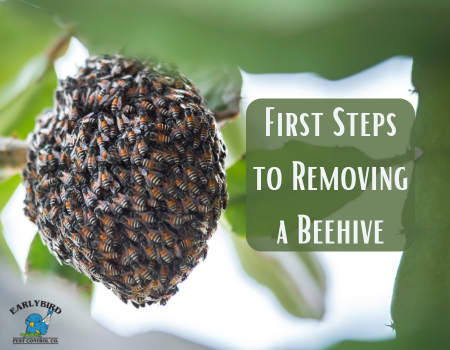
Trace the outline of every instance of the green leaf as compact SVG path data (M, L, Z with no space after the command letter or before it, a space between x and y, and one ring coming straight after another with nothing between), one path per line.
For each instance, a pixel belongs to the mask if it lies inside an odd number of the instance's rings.
M0 4L0 41L2 45L2 55L0 55L0 90L8 82L12 80L27 63L34 57L45 50L52 42L57 35L62 31L55 22L51 14L24 2L12 1L2 1Z
M440 50L448 50L447 39L450 34L449 7L447 3L437 0L427 2L398 0L386 1L373 0L362 2L351 0L329 1L294 1L286 0L261 2L256 0L216 2L171 0L167 1L121 0L76 1L34 0L35 4L56 15L64 23L74 25L80 39L92 53L96 54L121 50L126 54L141 56L153 55L177 63L183 71L190 73L190 69L225 63L238 65L247 72L258 73L314 71L329 79L337 79L351 75L395 55L414 55L438 46Z
M416 146L424 152L415 162L415 193L409 194L404 211L404 218L408 216L408 211L415 210L415 225L406 226L407 235L413 232L415 236L414 243L403 254L396 278L391 309L391 314L396 326L398 336L402 337L420 330L443 331L447 332L450 327L450 305L449 301L450 281L449 267L450 263L450 217L448 212L450 193L449 175L450 171L450 141L448 134L450 127L450 120L448 116L450 87L450 56L431 53L428 55L415 59L413 69L413 84L419 93L420 105L417 114L415 132ZM408 204L415 195L415 208Z
M321 319L325 310L324 300L326 288L325 277L324 272L314 252L289 252L263 253L255 251L250 247L245 239L232 236L236 251L243 267L247 274L260 283L268 287L274 294L285 310L296 317L307 318Z
M41 273L48 273L59 277L70 282L75 283L84 290L90 291L92 287L92 283L90 279L77 271L69 265L60 265L56 258L52 255L47 247L43 244L39 235L36 236L31 246L27 261L28 265L28 271L38 271Z
M229 199L228 206L223 215L231 227L231 232L241 237L245 237L246 233L246 162L245 158L243 158L227 169L227 187L229 195Z
M6 180L0 183L0 212L1 212L21 182L21 176L17 174L17 175L13 176ZM10 265L16 267L19 273L15 259L13 255L8 247L4 238L3 233L0 236L0 252L1 256L11 263Z
M53 92L56 88L57 80L54 69L49 69L46 73L40 80L30 83L19 97L0 111L0 120L2 120L0 127L0 135L8 136L12 134L24 139L34 128L36 118L44 109L52 106L53 100Z

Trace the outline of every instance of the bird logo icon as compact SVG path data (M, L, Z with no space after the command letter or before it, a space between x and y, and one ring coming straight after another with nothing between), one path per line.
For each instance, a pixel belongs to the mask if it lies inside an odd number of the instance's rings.
M44 319L41 315L34 313L29 315L25 321L27 326L26 333L21 333L21 336L26 337L40 337L46 334L48 330L51 317L53 313L53 310L49 309L47 315Z

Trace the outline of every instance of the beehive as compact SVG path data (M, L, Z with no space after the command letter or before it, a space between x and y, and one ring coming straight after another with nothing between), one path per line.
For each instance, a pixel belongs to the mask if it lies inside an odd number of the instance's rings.
M216 230L219 217L227 205L228 197L224 164L227 151L212 113L206 108L202 97L193 82L173 66L152 60L144 61L117 55L90 57L76 75L60 81L54 96L54 109L43 112L38 118L28 153L28 164L23 173L27 191L25 214L37 224L41 238L60 263L70 265L96 282L101 282L125 302L129 300L137 307L158 303L165 305L201 259L205 259L208 249L207 241Z

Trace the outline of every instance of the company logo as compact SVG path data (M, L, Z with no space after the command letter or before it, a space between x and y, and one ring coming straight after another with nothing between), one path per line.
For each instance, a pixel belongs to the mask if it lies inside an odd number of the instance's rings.
M29 301L23 302L10 309L10 311L14 316L20 311L26 308L37 307L46 308L46 313L44 317L37 313L30 313L25 319L24 324L25 322L24 332L19 333L21 337L13 337L13 344L58 344L58 338L54 337L43 337L48 334L51 319L54 314L61 314L61 309L55 305L45 301L37 300L33 301Z

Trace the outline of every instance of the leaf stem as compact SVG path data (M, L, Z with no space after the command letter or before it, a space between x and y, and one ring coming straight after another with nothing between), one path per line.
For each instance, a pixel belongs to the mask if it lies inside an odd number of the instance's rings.
M20 174L25 167L27 162L27 158L28 144L26 141L11 137L0 137L0 181L4 180L9 177L18 173Z

